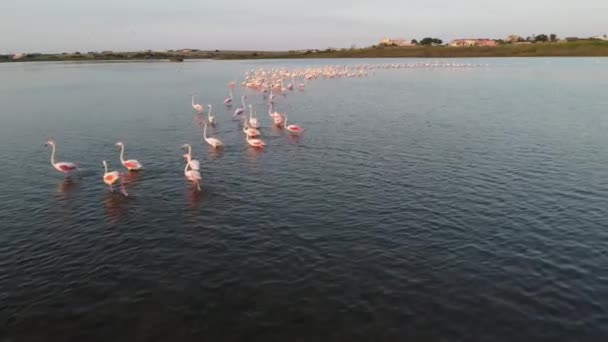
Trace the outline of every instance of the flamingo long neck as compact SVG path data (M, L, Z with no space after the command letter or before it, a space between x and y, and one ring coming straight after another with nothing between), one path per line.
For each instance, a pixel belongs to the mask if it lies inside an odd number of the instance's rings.
M124 164L125 160L124 162L124 146L125 145L121 144L121 148L120 159L123 164Z
M55 164L54 155L55 157L55 152L56 148L54 144L52 144L52 149L51 160L51 164L53 165Z
M253 110L253 109L250 105L249 110L250 108L249 113L249 117L251 121Z
M212 105L208 105L209 110L208 113L208 118L209 118L211 117Z
M187 173L189 164L190 164L190 160L187 160L186 166L185 167L184 172Z
M246 107L245 104L245 97L243 96L241 97L243 109L247 108Z
M188 156L191 156L191 145L188 144Z
M104 162L103 164L104 166L104 173L107 174L108 172L107 163Z
M284 127L287 128L287 116L285 116Z
M232 99L233 98L233 94L232 89L229 89L229 98Z
M204 128L204 139L207 140L206 132L207 128L207 125L205 125Z

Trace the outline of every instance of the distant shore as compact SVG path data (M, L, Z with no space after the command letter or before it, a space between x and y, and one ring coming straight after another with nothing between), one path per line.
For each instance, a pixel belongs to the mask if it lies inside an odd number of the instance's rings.
M387 47L378 46L363 48L312 50L284 51L234 51L218 50L210 51L196 50L156 51L120 52L109 51L80 53L81 52L54 54L28 53L17 56L9 55L0 55L0 62L72 61L170 60L177 62L189 59L214 59L218 60L251 59L281 59L316 58L464 58L491 57L608 57L608 41L588 40L581 40L573 42L543 43L527 44L506 44L493 47L461 47L439 46Z

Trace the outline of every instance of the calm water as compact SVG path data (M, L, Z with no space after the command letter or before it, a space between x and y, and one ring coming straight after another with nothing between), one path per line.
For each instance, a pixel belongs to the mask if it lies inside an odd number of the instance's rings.
M309 130L298 140L271 126L260 96L248 93L264 123L263 131L268 147L262 152L251 151L221 101L226 95L225 84L253 67L302 66L317 63L356 64L362 60L150 63L41 63L0 65L0 175L0 337L12 341L358 341L434 340L439 341L603 340L608 334L608 59L487 59L488 67L469 69L428 69L380 71L366 79L317 80L303 93L295 92L279 102L278 109ZM101 180L103 158L119 169L116 140L125 140L127 157L139 159L147 170L129 177L128 199L108 192ZM205 145L193 120L189 93L200 92L202 103L215 103L219 125L210 131L228 146L216 154ZM202 164L203 192L196 194L184 179L180 145L189 141ZM51 168L46 138L57 140L57 159L78 162L82 170L68 180Z

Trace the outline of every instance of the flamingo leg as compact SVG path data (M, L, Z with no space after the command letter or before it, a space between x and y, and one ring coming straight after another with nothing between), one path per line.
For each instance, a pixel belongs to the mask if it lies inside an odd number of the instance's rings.
M200 186L200 182L198 181L196 181L196 185L199 192L201 190Z
M113 186L114 185L110 184L109 185L110 192L114 192Z

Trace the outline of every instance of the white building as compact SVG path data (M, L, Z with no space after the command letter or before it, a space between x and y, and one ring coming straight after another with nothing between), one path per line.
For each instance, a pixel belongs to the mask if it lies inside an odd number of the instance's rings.
M412 43L412 40L402 39L382 38L380 41L379 45L393 46L397 46L401 47L408 46L412 46L417 45Z
M608 41L608 37L605 33L604 35L598 35L591 38L601 40Z

